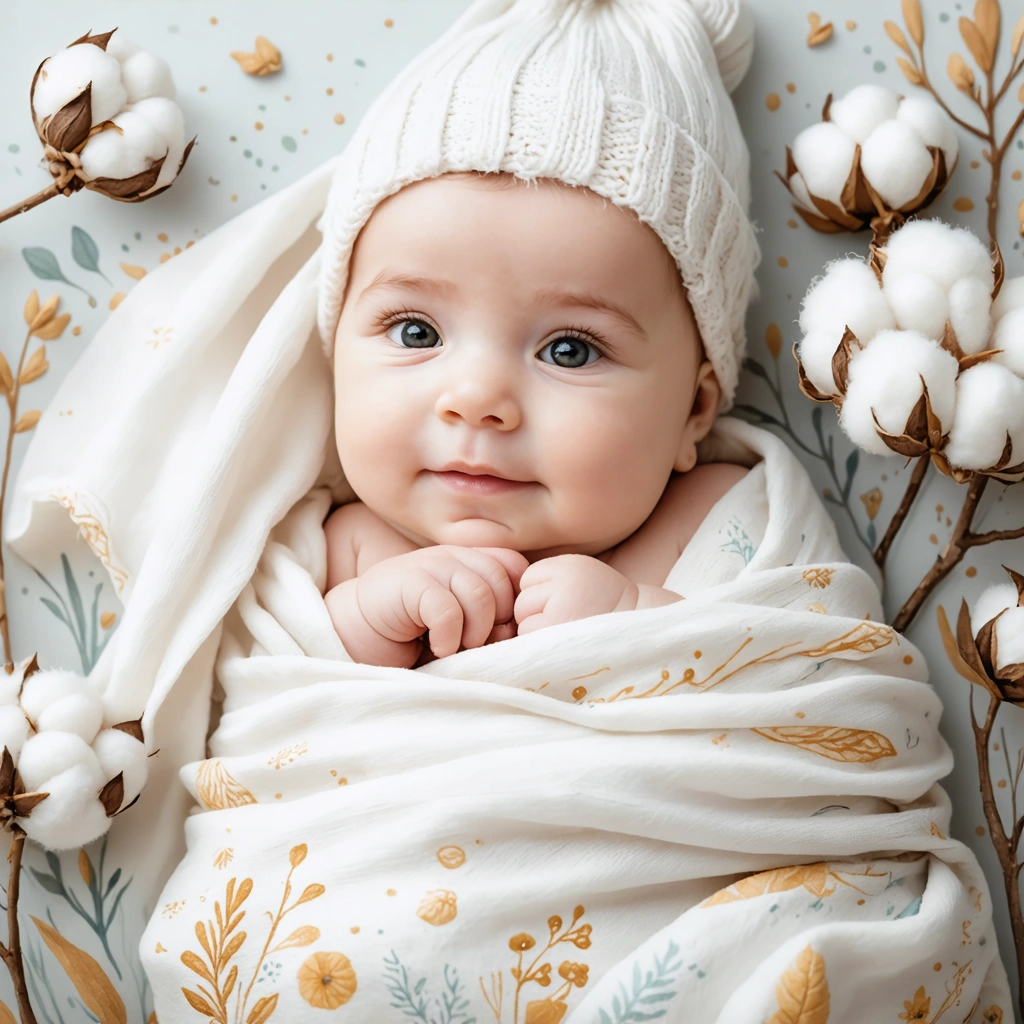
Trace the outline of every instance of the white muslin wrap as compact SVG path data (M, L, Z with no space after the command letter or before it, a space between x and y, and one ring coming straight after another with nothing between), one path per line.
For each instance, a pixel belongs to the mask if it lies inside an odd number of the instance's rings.
M226 698L208 758L181 771L202 809L186 821L188 852L166 887L141 945L160 1021L316 1021L329 1008L342 1020L531 1024L653 1020L731 1024L896 1021L916 999L964 1013L1009 1005L992 927L990 894L971 852L949 837L949 804L937 781L951 770L951 753L937 730L941 709L918 650L880 621L878 593L866 573L847 562L804 472L781 440L729 418L716 425L716 439L761 458L749 475L717 504L665 581L687 599L668 607L587 618L440 660L413 672L350 662L324 607L326 488L315 489L273 530L256 572L227 617L216 671Z

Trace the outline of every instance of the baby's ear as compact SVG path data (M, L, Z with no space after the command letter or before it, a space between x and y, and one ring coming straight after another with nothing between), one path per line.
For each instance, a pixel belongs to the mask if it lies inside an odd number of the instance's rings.
M675 471L685 473L693 469L697 461L697 445L709 432L716 418L721 396L721 388L711 362L705 359L697 370L695 389L689 416L683 430L674 466Z

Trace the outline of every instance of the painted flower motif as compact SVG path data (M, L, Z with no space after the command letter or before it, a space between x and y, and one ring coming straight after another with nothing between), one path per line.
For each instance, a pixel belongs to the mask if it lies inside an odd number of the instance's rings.
M533 937L526 933L518 933L509 940L509 948L514 952L525 952L534 947L536 943Z
M997 1005L994 1004L983 1012L983 1021L987 1024L1002 1024L1003 1020L1003 1010Z
M214 860L214 868L223 869L232 861L234 852L233 848L223 848L216 853Z
M319 952L311 955L301 964L297 975L299 992L303 999L315 1008L334 1010L348 1002L357 990L357 978L349 959L339 952Z
M585 950L591 946L591 941L592 925L588 924L584 924L572 934L571 941L577 948Z
M450 870L456 869L460 867L465 863L466 857L465 852L458 846L450 845L440 848L437 852L437 859L442 866Z
M912 1001L904 1001L904 1012L898 1015L900 1019L906 1022L911 1022L925 1020L929 1014L931 1001L925 992L925 988L921 985L916 992Z
M559 967L558 972L561 977L576 987L581 988L587 984L588 978L589 966L585 964L581 964L568 961L564 961Z
M812 588L825 589L831 584L834 570L828 568L817 567L807 569L802 573L802 577Z
M450 923L457 915L457 895L454 891L440 889L427 892L416 912L417 916L426 922L435 926L440 926Z
M559 1024L563 1019L568 1008L566 1002L550 999L530 1001L526 1007L525 1024Z
M864 505L868 518L872 520L876 517L883 499L883 493L877 486L860 495L860 499Z

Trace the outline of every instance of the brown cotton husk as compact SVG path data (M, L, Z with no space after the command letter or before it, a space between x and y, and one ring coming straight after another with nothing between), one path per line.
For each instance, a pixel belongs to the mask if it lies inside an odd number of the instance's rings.
M948 434L943 434L942 425L932 408L926 382L921 377L922 394L910 412L903 432L899 435L891 434L882 428L873 409L872 414L878 435L891 450L908 458L915 458L933 452L941 451L948 440Z
M940 632L945 650L954 669L964 678L970 682L980 686L997 699L1002 700L1002 695L995 683L986 674L975 647L971 628L970 615L966 599L963 598L959 612L955 638L950 628L944 608L940 606L938 610L938 620Z
M797 364L798 372L798 382L801 392L808 398L816 402L824 403L833 401L833 396L821 393L813 384L808 377L797 352L797 345L795 342L792 349L793 356Z

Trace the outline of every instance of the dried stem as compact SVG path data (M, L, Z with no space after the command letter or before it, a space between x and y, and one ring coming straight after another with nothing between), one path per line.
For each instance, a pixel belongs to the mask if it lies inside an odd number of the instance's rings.
M884 536L874 552L874 559L880 570L884 568L886 558L896 535L906 519L920 489L927 472L930 461L930 456L926 455L919 458L912 474L910 481L899 506L891 520Z
M984 722L978 723L974 708L974 692L976 687L972 685L970 695L970 711L972 728L974 733L982 801L991 841L995 849L1002 869L1016 954L1019 977L1024 978L1024 919L1021 912L1021 899L1018 875L1021 866L1017 862L1017 850L1024 825L1024 819L1014 819L1011 837L1006 834L994 795L989 757L989 742L1001 701L991 694ZM1024 1020L1024 985L1018 987L1018 1008ZM1016 816L1016 800L1012 811Z
M7 895L8 899L7 913L8 921L8 945L0 944L0 956L4 961L10 973L14 987L20 1015L21 1024L36 1024L36 1019L30 1003L26 982L23 962L17 913L20 884L20 873L25 834L20 828L14 827L12 843L8 856L10 867Z
M25 212L58 195L62 194L55 181L54 182L46 188L32 196L0 212L0 223Z

